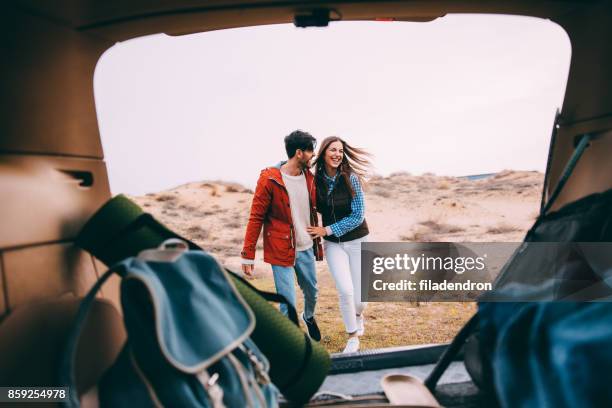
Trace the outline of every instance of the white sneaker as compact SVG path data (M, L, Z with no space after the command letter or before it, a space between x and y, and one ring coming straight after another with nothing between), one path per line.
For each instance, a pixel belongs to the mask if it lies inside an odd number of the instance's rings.
M353 353L358 351L360 343L359 338L355 336L356 337L351 337L349 338L345 347L343 351L343 353Z
M359 336L363 336L365 331L364 322L364 316L363 314L356 316L357 328L357 335Z

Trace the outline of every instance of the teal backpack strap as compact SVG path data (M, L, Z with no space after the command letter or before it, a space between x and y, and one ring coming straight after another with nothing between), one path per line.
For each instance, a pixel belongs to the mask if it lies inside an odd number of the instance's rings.
M266 300L272 302L285 304L287 306L288 316L287 316L295 325L299 327L298 318L296 310L294 306L290 303L287 300L283 295L276 293L263 291L258 289L245 279L236 273L226 268L225 269L231 276L233 278L239 281L254 291Z
M433 393L439 380L448 367L459 352L471 334L474 332L478 325L479 318L478 314L474 314L460 330L446 349L445 349L432 371L424 382L425 386Z
M69 392L68 401L62 404L67 407L79 407L80 403L78 398L76 385L75 372L74 368L75 364L77 347L81 332L96 295L102 286L115 271L114 269L108 269L98 280L83 299L76 314L72 327L70 331L60 360L59 369L59 382L61 386L68 387Z

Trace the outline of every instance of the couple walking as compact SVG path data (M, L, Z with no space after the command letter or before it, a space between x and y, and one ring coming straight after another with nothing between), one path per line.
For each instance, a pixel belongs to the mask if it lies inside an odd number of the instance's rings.
M366 304L360 301L361 293L361 264L360 243L366 241L369 232L364 213L365 209L362 182L369 163L366 152L351 146L339 137L329 137L324 139L312 164L317 140L307 132L296 130L284 138L288 159L261 171L253 199L242 252L242 270L248 276L252 275L257 241L263 226L264 250L264 262L271 264L276 290L295 307L296 299L294 281L295 275L304 296L304 310L301 316L310 337L318 341L321 336L315 317L315 309L318 293L315 260L323 260L323 252L338 291L340 310L348 337L344 352L356 352L359 348L359 338L364 332L364 321L363 312ZM287 315L287 305L280 305L281 312ZM317 212L321 214L323 226L319 226ZM311 170L314 166L314 176Z

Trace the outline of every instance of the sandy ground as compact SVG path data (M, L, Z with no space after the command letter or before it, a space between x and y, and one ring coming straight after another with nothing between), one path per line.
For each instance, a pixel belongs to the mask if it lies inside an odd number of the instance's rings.
M370 179L366 187L366 216L370 230L370 241L406 241L493 242L519 242L536 217L540 201L543 177L539 172L504 171L488 178L478 180L430 175L414 176L404 172ZM229 268L239 270L241 249L253 191L236 184L215 181L190 183L167 191L131 198L169 227L190 238L212 253ZM366 310L366 335L361 339L362 348L371 348L448 341L476 309L473 303L431 303L417 304L407 303L371 303ZM317 266L320 292L316 315L323 334L322 343L332 352L341 351L346 339L337 304L337 295L325 262L319 262ZM254 285L266 290L274 289L270 266L262 262L262 245L260 239L256 261Z

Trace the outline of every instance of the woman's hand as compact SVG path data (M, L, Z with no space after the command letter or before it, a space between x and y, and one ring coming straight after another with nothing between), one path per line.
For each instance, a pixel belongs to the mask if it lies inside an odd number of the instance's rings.
M308 228L307 226L307 231L311 236L313 239L316 238L323 237L327 235L327 231L324 227L314 226L309 226Z

